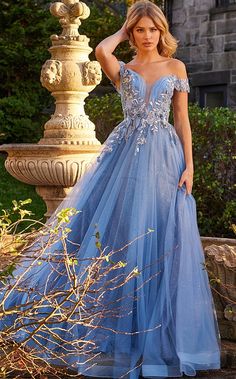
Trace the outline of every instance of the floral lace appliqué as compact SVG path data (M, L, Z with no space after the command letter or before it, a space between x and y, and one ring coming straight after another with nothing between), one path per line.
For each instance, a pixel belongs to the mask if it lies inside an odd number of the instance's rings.
M102 152L112 152L115 146L125 139L126 141L135 131L137 132L135 154L140 151L140 146L146 143L149 130L153 133L158 131L161 128L166 128L172 137L176 132L173 126L168 122L170 110L171 101L174 89L178 91L190 92L190 89L188 79L182 79L173 74L167 75L161 79L165 80L165 84L161 93L159 94L157 99L152 99L147 103L139 88L135 86L132 71L124 67L124 62L120 62L120 91L121 99L124 116L124 120L119 124L115 128L108 138L104 145ZM158 80L154 84L158 84L160 80Z

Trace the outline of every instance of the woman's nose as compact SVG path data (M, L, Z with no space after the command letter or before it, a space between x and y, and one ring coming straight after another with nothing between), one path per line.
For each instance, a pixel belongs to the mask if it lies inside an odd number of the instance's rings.
M145 39L149 40L151 37L151 33L148 31L146 31L144 35Z

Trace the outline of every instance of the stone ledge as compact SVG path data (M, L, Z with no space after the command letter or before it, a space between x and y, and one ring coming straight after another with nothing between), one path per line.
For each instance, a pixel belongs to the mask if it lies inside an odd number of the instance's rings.
M204 72L192 73L191 76L191 85L194 86L198 86L215 85L219 85L223 84L230 83L230 70L222 70L224 71Z
M28 155L34 155L38 156L39 154L48 155L49 152L57 152L61 154L63 153L67 154L71 154L75 153L76 154L83 153L92 152L96 153L100 145L90 144L83 144L79 145L71 144L62 144L58 145L52 144L44 145L25 143L19 144L6 144L0 145L0 152L8 152L10 157L12 152L15 158L17 156L22 156L22 152L26 157L26 151L28 151Z
M208 76L209 74L211 75L213 74L212 70L213 68L213 62L197 62L195 63L189 63L187 64L188 72L192 75L199 75L199 72L201 75L201 71L205 72Z
M236 246L236 239L215 237L205 237L201 236L201 241L204 247L204 248L211 245L216 245L218 246L223 245Z
M228 6L216 7L210 9L209 11L210 15L212 15L222 13L226 13L234 11L236 11L236 4L229 4Z

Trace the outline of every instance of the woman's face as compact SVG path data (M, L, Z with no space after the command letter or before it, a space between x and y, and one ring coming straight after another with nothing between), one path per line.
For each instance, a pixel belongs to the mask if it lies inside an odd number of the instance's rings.
M136 48L143 51L148 51L152 50L156 48L159 42L160 34L160 30L156 27L151 18L144 16L138 22L134 27L132 31L134 40Z

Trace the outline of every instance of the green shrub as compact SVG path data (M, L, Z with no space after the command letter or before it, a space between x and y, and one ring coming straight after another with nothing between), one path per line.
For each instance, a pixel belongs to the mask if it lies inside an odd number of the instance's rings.
M37 142L41 138L42 134L42 126L47 118L39 114L37 107L30 99L24 98L20 98L16 96L11 96L0 99L0 139L1 143L22 142Z
M120 99L116 93L111 93L100 97L96 96L90 98L86 101L85 108L86 114L88 114L90 119L95 123L96 127L96 135L100 142L103 143L114 128L114 126L120 122L123 118L122 109Z
M50 45L50 35L60 30L59 22L50 15L48 8L49 1L43 0L39 1L33 0L17 0L13 2L7 0L1 3L0 16L0 128L0 143L36 142L42 136L42 126L47 118L42 113L46 113L46 109L53 107L53 99L48 91L41 86L40 79L41 65L51 56L47 50Z
M191 124L193 135L193 147L195 167L194 184L193 192L196 197L198 209L198 217L202 235L209 235L235 237L231 226L233 217L236 213L236 203L233 199L234 180L233 179L233 146L235 146L236 113L230 109L221 107L212 109L206 108L202 109L195 105L191 105L189 111Z
M196 199L198 214L198 222L201 235L207 236L230 237L235 237L232 229L233 217L236 213L236 203L233 197L233 145L235 145L236 113L228 108L202 109L197 105L189 104L189 116L192 130L193 142L194 168L195 168L194 179L193 194ZM86 104L86 111L92 121L95 123L97 135L100 141L103 143L112 130L123 118L122 110L119 96L116 92L111 94L100 97L89 98ZM173 115L171 111L170 117L170 121L173 125Z

